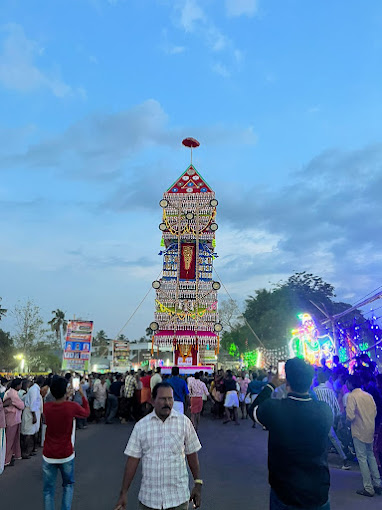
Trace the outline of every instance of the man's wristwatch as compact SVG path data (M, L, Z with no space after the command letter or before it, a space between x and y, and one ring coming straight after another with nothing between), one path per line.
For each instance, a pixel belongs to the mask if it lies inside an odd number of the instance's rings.
M201 479L195 479L194 482L194 484L198 484L203 485L203 480Z

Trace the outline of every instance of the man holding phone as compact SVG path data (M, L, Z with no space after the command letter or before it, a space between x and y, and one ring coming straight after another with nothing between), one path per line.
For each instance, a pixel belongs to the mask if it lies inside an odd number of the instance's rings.
M174 398L172 386L164 381L156 385L152 391L152 402L154 410L135 425L125 450L128 457L126 464L122 486L119 498L114 510L125 510L127 505L127 493L132 482L141 459L142 459L142 481L139 496L139 510L159 509L188 510L190 500L196 509L201 505L201 491L203 482L200 478L199 462L197 453L201 447L199 440L192 424L188 417L178 412L173 409ZM190 497L189 484L189 478L186 463L186 458L194 479L194 486Z
M295 358L287 361L285 365L287 393L287 398L279 400L270 398L276 387L283 383L277 375L263 390L252 404L249 413L250 417L266 428L269 432L268 455L269 479L271 487L270 510L295 510L295 508L317 510L330 510L328 495L330 483L327 455L327 437L333 421L331 408L324 402L313 400L309 392L314 373L313 368L302 359Z

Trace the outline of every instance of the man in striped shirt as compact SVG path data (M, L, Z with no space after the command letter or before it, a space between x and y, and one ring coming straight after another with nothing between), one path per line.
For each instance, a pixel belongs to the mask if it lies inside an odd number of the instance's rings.
M334 390L327 386L327 382L329 376L327 371L322 370L318 372L317 378L320 386L315 387L314 390L317 396L318 400L327 403L330 407L332 411L333 415L333 422L335 423L338 418L341 414L339 404ZM350 466L341 444L332 425L329 434L329 438L334 447L341 458L343 462L342 469L349 470Z

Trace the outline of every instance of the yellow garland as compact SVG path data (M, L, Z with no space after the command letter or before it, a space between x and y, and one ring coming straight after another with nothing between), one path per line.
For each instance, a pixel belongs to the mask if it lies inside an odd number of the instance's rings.
M203 317L206 313L207 311L214 310L215 308L216 303L214 303L207 308L201 310L196 313L197 312L176 312L170 309L164 305L158 300L157 299L155 300L158 305L160 311L166 313L167 313L172 316L177 315L177 317L183 320L187 317L190 317L195 320L197 314L199 317Z

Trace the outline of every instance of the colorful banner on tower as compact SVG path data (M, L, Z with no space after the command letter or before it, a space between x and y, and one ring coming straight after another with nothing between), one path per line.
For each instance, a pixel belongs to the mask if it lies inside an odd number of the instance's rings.
M129 360L130 348L129 341L124 341L114 340L112 343L112 371L115 372L121 372L119 373L125 372L129 368L131 364Z
M65 346L63 355L62 370L71 370L80 372L89 371L91 351L93 326L93 321L79 321L73 320L68 323Z

